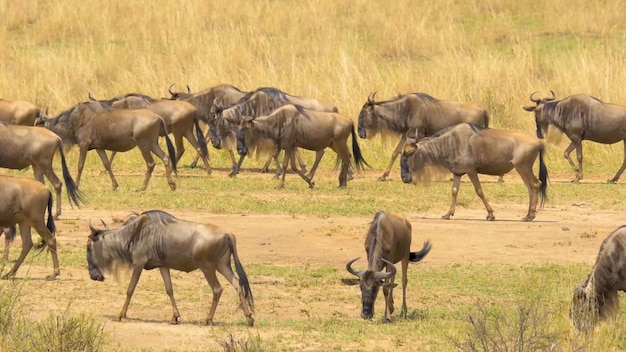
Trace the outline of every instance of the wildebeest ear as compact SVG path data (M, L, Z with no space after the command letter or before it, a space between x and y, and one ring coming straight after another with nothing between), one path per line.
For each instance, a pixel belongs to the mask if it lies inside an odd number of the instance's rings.
M355 278L345 279L347 278L342 278L341 280L343 284L348 285L358 285L360 284L360 280Z
M390 288L394 288L398 285L395 283L386 283L382 285L383 287L388 289Z
M536 110L537 106L523 106L523 109L527 111L532 112Z

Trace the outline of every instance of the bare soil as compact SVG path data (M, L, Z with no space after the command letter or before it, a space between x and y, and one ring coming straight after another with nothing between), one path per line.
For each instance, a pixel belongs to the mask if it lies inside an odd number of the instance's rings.
M24 299L35 316L45 316L52 310L63 311L69 307L72 313L85 312L106 322L105 328L115 347L122 349L163 351L168 350L216 350L229 331L245 329L245 322L233 289L220 278L225 290L215 317L216 325L208 328L202 324L210 303L210 290L200 273L173 273L174 290L182 317L179 325L170 325L171 309L158 270L144 272L129 308L129 319L119 322L113 321L124 300L129 275L124 275L117 281L93 282L89 278L85 262L62 264L61 277L52 283L40 280L52 270L49 259L46 265L26 263L18 272L17 279L31 277L24 289ZM420 249L423 241L429 239L433 244L433 250L420 265L421 269L451 264L484 263L518 264L529 263L592 263L602 240L615 228L624 223L623 212L598 212L583 202L560 207L546 206L532 223L519 222L526 212L526 206L518 204L492 204L496 212L496 221L486 222L484 209L457 208L457 215L449 221L439 219L446 209L442 209L437 213L405 213L413 225L413 249ZM304 267L333 266L342 273L346 261L357 256L364 257L363 239L371 217L327 217L272 215L218 215L184 211L171 211L175 216L192 221L214 223L236 234L239 254L244 266L251 263ZM300 291L296 297L284 297L281 288L286 283L264 277L251 277L256 303L256 320L302 317L303 311L314 312L316 317L329 318L334 310L360 320L354 302L333 302L331 298L318 302ZM59 249L63 261L63 251L84 250L88 233L87 219L102 219L113 227L115 219L124 219L132 209L106 211L66 209L57 224ZM254 329L262 337L276 335L277 331L257 323ZM12 248L13 259L22 244L18 238ZM355 297L358 301L356 288L348 288ZM464 185L465 192L471 192L471 185Z

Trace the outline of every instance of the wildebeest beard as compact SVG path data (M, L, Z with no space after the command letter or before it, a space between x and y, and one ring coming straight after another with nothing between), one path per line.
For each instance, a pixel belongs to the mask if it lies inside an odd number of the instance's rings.
M244 128L239 128L237 138L237 150L239 155L247 155L248 151L247 147L245 143L245 139L246 129Z

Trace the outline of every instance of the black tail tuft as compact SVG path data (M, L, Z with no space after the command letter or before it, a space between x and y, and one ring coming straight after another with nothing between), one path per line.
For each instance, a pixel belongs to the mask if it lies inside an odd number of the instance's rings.
M62 168L62 172L68 198L71 206L73 204L80 208L80 204L85 204L85 198L83 194L78 189L75 182L71 176L68 169L63 149L63 142L59 139L58 143L58 147L61 158Z
M251 310L254 311L254 302L248 278L246 273L238 257L236 246L234 240L234 236L230 235L228 237L228 243L232 253L234 261L237 274L239 277L239 281L240 287L244 292L244 296Z
M197 118L194 118L194 124L196 131L196 138L197 138L200 151L202 157L208 157L208 149L205 137L200 127L199 122Z
M539 170L539 179L542 183L541 188L541 208L543 208L546 200L547 200L547 193L548 175L548 171L544 161L544 148L543 146L539 153L539 163L540 161Z
M352 126L351 137L352 135L352 149L353 155L355 159L356 168L359 169L364 169L364 166L371 167L365 160L362 153L357 140L354 126Z
M419 252L411 252L409 258L410 262L418 262L422 260L430 251L431 249L431 245L430 241L425 241L423 247Z

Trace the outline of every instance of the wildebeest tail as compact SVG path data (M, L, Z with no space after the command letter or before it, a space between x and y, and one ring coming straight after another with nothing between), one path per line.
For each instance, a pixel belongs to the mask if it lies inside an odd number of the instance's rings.
M61 158L62 168L63 177L69 202L71 206L72 202L73 204L80 208L80 203L85 203L85 199L83 194L79 191L75 182L71 176L68 169L63 149L63 143L60 138L58 141L58 147Z
M542 183L541 188L541 207L543 208L545 202L547 198L548 171L544 159L545 148L543 144L539 152L539 179Z
M418 262L422 260L429 252L431 249L431 245L430 241L425 241L423 247L419 252L410 252L409 260L412 262Z
M12 226L11 226L5 231L5 235L9 242L13 242L14 238L15 240L16 232L16 226L14 225Z
M48 200L47 205L48 217L47 221L46 226L52 235L55 236L56 232L56 228L52 212L53 202L53 197L52 193L48 190ZM40 240L35 246L35 249L41 251L46 247L46 243L41 237Z
M235 266L236 271L239 278L240 289L242 289L247 302L253 312L254 310L254 302L248 278L246 273L239 259L236 247L236 240L233 234L228 234L228 243L234 260Z
M194 124L196 131L196 138L197 138L200 151L202 157L208 157L208 149L204 135L200 127L199 122L197 118L194 118Z
M485 128L489 128L490 117L488 112L486 111L485 110L484 117L484 126Z
M170 158L172 166L172 170L174 171L175 175L177 175L177 165L176 152L173 144L170 139L165 121L162 119L160 119L161 123L161 127L164 132L164 139L165 137L168 153L168 154Z
M354 126L352 126L351 134L352 138L352 149L353 155L355 159L355 162L357 169L364 169L364 166L371 167L364 159L356 137L357 137Z

